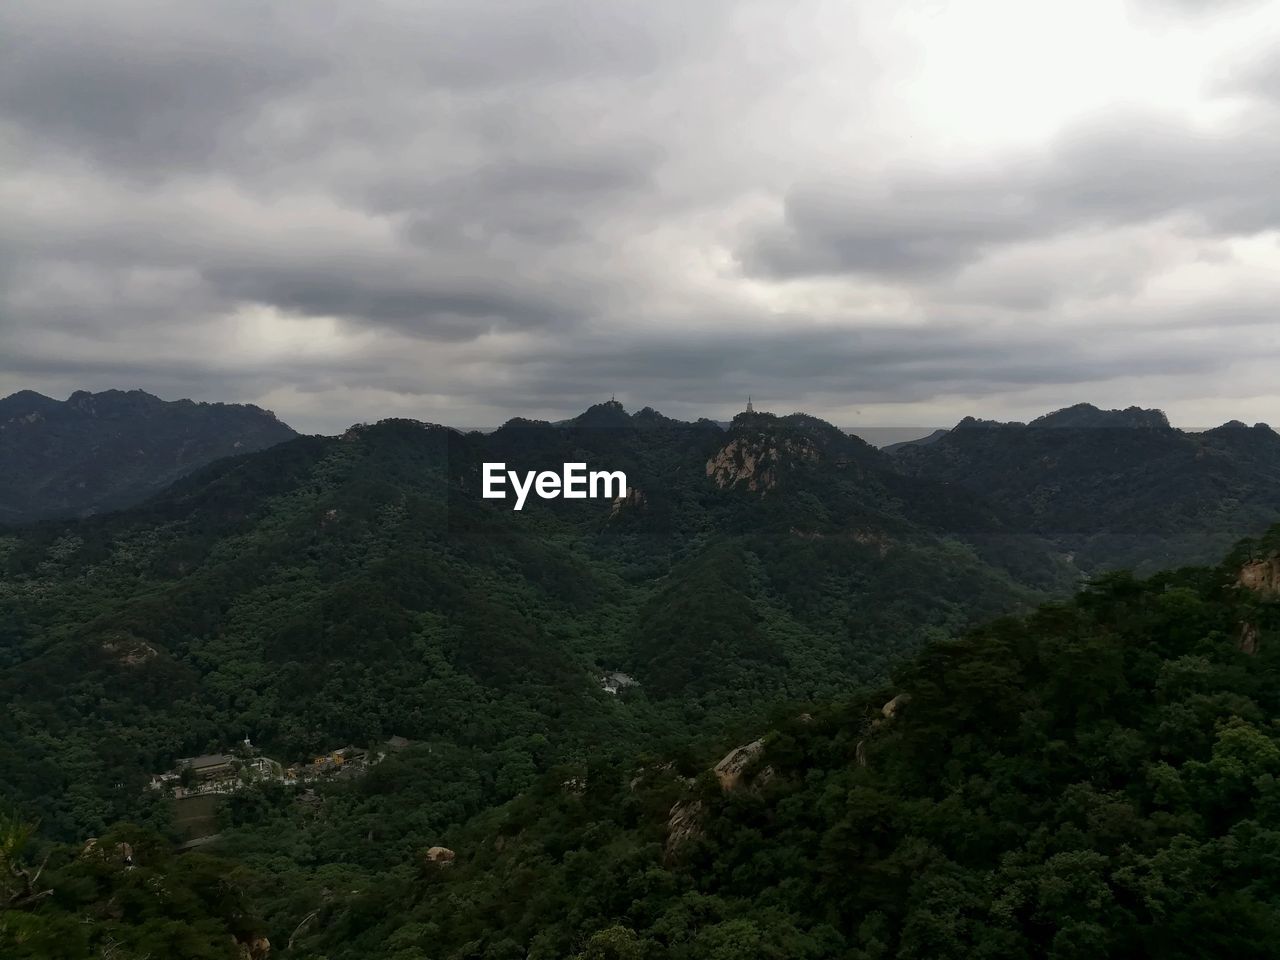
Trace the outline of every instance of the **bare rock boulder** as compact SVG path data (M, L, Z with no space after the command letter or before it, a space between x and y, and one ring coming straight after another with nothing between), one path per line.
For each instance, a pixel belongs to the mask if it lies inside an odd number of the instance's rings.
M681 845L701 834L701 816L703 808L702 800L680 800L671 807L667 824L667 838L664 850L666 859L669 863Z
M723 791L731 791L740 785L744 772L751 763L764 752L764 740L758 740L736 748L728 753L713 769Z
M427 863L432 864L438 867L447 867L453 865L456 859L456 853L451 849L441 846L433 846L426 851L424 855L424 859Z
M1280 596L1280 556L1273 556L1251 561L1243 565L1239 572L1237 581L1240 586L1268 597Z
M900 708L910 702L911 698L910 694L906 693L900 693L883 705L881 712L884 719L892 719Z

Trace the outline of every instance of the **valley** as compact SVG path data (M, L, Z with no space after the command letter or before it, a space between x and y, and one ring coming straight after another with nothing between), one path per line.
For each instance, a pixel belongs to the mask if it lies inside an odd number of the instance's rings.
M1043 750L1103 680L1073 672L1085 662L1116 665L1107 637L1184 622L1166 658L1223 657L1221 682L1242 696L1260 696L1244 674L1270 664L1270 606L1230 598L1212 571L1127 579L1122 566L1188 565L1223 543L1266 530L1280 468L1268 430L1185 435L1145 415L1132 424L981 428L962 425L926 445L883 452L812 416L743 412L726 428L605 402L562 424L515 420L486 435L399 419L358 427L337 438L305 437L206 465L133 509L74 521L48 521L0 533L0 690L10 708L0 720L5 799L54 846L113 836L167 864L157 845L211 836L198 853L232 866L255 935L277 943L310 914L290 956L359 957L381 942L420 943L395 956L630 956L669 955L709 956L704 942L656 918L667 911L706 910L729 944L744 936L764 955L820 957L837 939L857 956L885 933L811 916L801 904L830 897L798 893L756 918L756 897L731 871L769 875L767 844L730 869L738 829L775 835L790 815L758 806L805 792L805 765L832 777L899 777L893 790L918 790L930 748L920 739L895 761L879 744L915 717L961 758L945 780L960 790L971 758L1014 749L980 739L1043 723ZM147 788L155 772L226 755L226 730L246 731L265 757L326 757L335 744L405 743L352 776L264 776L190 793L208 809L176 811L168 790ZM610 463L627 475L627 498L530 500L520 514L481 496L483 463L529 472L553 463ZM1051 646L1020 680L993 660L962 667L964 686L930 672L967 649L1021 663L1020 630ZM604 896L607 870L662 879L646 921ZM1065 623L1087 621L1104 647L1068 653ZM729 884L695 908L689 870ZM1158 664L1142 661L1106 690L1154 682ZM1008 710L989 734L953 700L963 692L968 710ZM560 907L506 887L518 877L567 899ZM502 898L502 906L458 908L472 888ZM431 847L457 852L447 868L420 858ZM361 913L395 904L391 928ZM915 920L885 912L895 939ZM853 914L881 900L850 890ZM820 798L806 798L817 817L835 818ZM1094 509L1102 489L1124 509ZM909 910L904 893L875 909ZM434 898L454 903L441 927ZM857 855L872 863L889 851L867 847ZM1065 784L1087 772L1061 766Z

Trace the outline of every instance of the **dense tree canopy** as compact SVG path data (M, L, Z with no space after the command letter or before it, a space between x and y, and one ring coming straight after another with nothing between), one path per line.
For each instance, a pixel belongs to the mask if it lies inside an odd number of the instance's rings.
M1245 544L1222 566L1135 577L1101 572L1111 520L1085 532L1096 564L1085 592L1022 617L1043 599L1070 594L1085 573L1050 529L1027 529L1023 493L1005 503L912 470L814 418L741 415L728 430L604 405L562 425L515 422L486 437L396 420L212 464L130 512L0 533L0 798L9 802L0 946L17 956L238 957L262 939L314 960L365 958L1043 957L1270 955L1276 932L1277 656L1270 562L1280 538ZM380 747L393 735L412 741L364 774L306 791L261 782L218 804L215 843L179 856L172 804L145 781L180 757L223 750L246 736L286 763L346 744ZM580 460L626 470L634 495L617 502L540 502L520 513L478 497L480 463L489 459L521 469ZM708 771L725 750L765 737L731 790ZM606 693L600 674L625 670L640 685Z

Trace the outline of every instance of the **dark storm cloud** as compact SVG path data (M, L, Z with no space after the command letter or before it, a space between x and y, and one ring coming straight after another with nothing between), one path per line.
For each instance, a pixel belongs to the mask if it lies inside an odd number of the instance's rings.
M226 299L247 302L268 303L286 310L313 316L342 316L397 325L414 334L447 340L472 339L495 326L542 327L576 320L575 308L568 304L557 307L549 295L504 290L501 278L480 278L469 285L465 277L413 284L411 278L368 276L345 265L329 269L269 269L247 264L239 268L221 267L209 271L205 276Z
M741 259L748 273L774 278L845 274L911 279L945 275L1005 245L1054 237L1075 230L1147 223L1167 217L1187 216L1194 228L1216 235L1250 234L1280 227L1280 195L1274 190L1275 171L1280 168L1280 129L1273 125L1255 125L1254 117L1227 131L1204 132L1158 116L1131 114L1108 117L1074 128L1058 139L1046 156L1031 156L990 169L967 172L948 169L890 173L884 179L802 183L786 197L782 220L760 229L743 244Z
M138 173L171 170L175 164L203 166L217 158L223 138L240 130L261 104L297 86L322 65L280 44L278 31L267 6L230 0L219 17L200 14L196 7L119 4L12 4L0 11L0 115L34 139L39 148L65 150L124 171Z
M1250 105L1235 126L1207 133L1179 120L1134 113L1078 124L1036 151L993 150L981 166L957 163L934 143L885 173L878 135L910 141L918 115L887 120L871 108L913 72L910 63L879 88L875 71L896 69L900 4L615 0L198 1L55 0L0 5L0 386L147 387L162 393L249 400L279 391L306 426L338 427L385 412L432 417L433 407L576 410L615 391L639 400L713 404L746 391L832 405L872 398L907 402L961 389L979 393L1148 373L1194 376L1224 369L1240 344L1191 341L1214 316L1262 332L1269 288L1215 290L1216 315L1193 298L1127 307L1171 261L1166 240L1249 236L1279 224L1277 125L1258 121L1277 89L1271 65L1233 76ZM1126 253L1108 232L1173 220L1147 247ZM1054 312L1067 296L1091 303L1085 315ZM336 397L374 405L348 411Z
M941 392L985 391L1032 385L1076 386L1148 369L1181 376L1222 370L1236 355L1218 344L1190 351L1159 329L1137 338L1109 334L1107 325L1068 334L1010 329L982 331L982 327L960 322L937 324L926 329L782 330L737 331L733 336L690 334L652 337L628 336L605 343L587 340L570 343L554 354L525 358L512 399L536 405L536 397L554 391L564 397L566 383L579 388L570 401L582 408L614 393L640 404L663 406L664 396L690 406L719 404L736 395L787 397L795 403L870 402L892 397L899 402L927 399ZM1280 344L1264 352L1280 356Z
M726 4L709 0L696 11L630 1L602 4L584 0L509 0L503 3L399 2L356 5L339 0L312 0L306 4L220 0L216 3L170 3L133 0L104 4L85 1L9 5L0 10L0 114L47 146L73 151L124 172L176 172L187 167L234 169L252 160L264 146L286 149L313 128L320 136L313 146L331 146L333 138L344 133L404 143L410 131L400 124L430 118L432 101L447 97L484 97L496 90L644 76L694 48Z
M611 198L642 193L662 156L652 141L600 123L598 98L582 106L581 90L618 78L640 77L681 55L705 33L718 2L686 15L640 3L512 2L499 7L450 3L392 4L363 8L324 0L305 7L267 3L14 6L0 14L0 113L10 150L37 179L50 162L67 167L76 205L14 218L6 249L17 274L42 273L49 263L80 265L86 280L58 293L62 324L103 325L111 296L94 280L104 268L188 270L198 276L201 300L267 304L289 313L342 316L356 323L389 324L427 338L467 340L500 328L541 328L572 323L593 307L593 295L572 254L557 259L554 247L591 238ZM318 199L316 230L288 229L288 220L308 212L276 201L300 190ZM220 209L212 193L231 189L255 209ZM32 296L32 314L50 312Z

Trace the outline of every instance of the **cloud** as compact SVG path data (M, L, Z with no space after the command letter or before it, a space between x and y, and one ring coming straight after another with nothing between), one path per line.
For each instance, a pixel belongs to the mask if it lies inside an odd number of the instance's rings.
M1178 228L1234 237L1280 228L1280 196L1274 188L1274 170L1280 167L1280 132L1272 125L1256 125L1251 114L1243 121L1207 131L1143 112L1097 118L1067 131L1045 149L1025 157L1005 159L999 166L968 171L947 167L838 182L809 182L794 187L786 198L781 220L758 229L743 244L741 258L747 272L772 278L833 274L855 274L901 278L936 277L977 261L1000 247L1051 239L1076 230L1122 228L1180 217Z
M1011 0L976 3L711 0L690 5L578 0L175 3L162 0L62 1L0 8L0 391L144 386L165 395L260 401L306 429L332 430L390 413L480 426L514 415L565 416L611 392L688 417L735 408L745 392L835 418L878 404L931 413L948 402L1000 408L1122 389L1161 389L1127 402L1159 403L1206 395L1240 366L1275 351L1261 336L1275 298L1280 197L1271 175L1280 160L1273 65L1258 28L1268 5L1240 3L1221 15L1177 3L1122 5L1086 0L1059 17L1033 17Z

